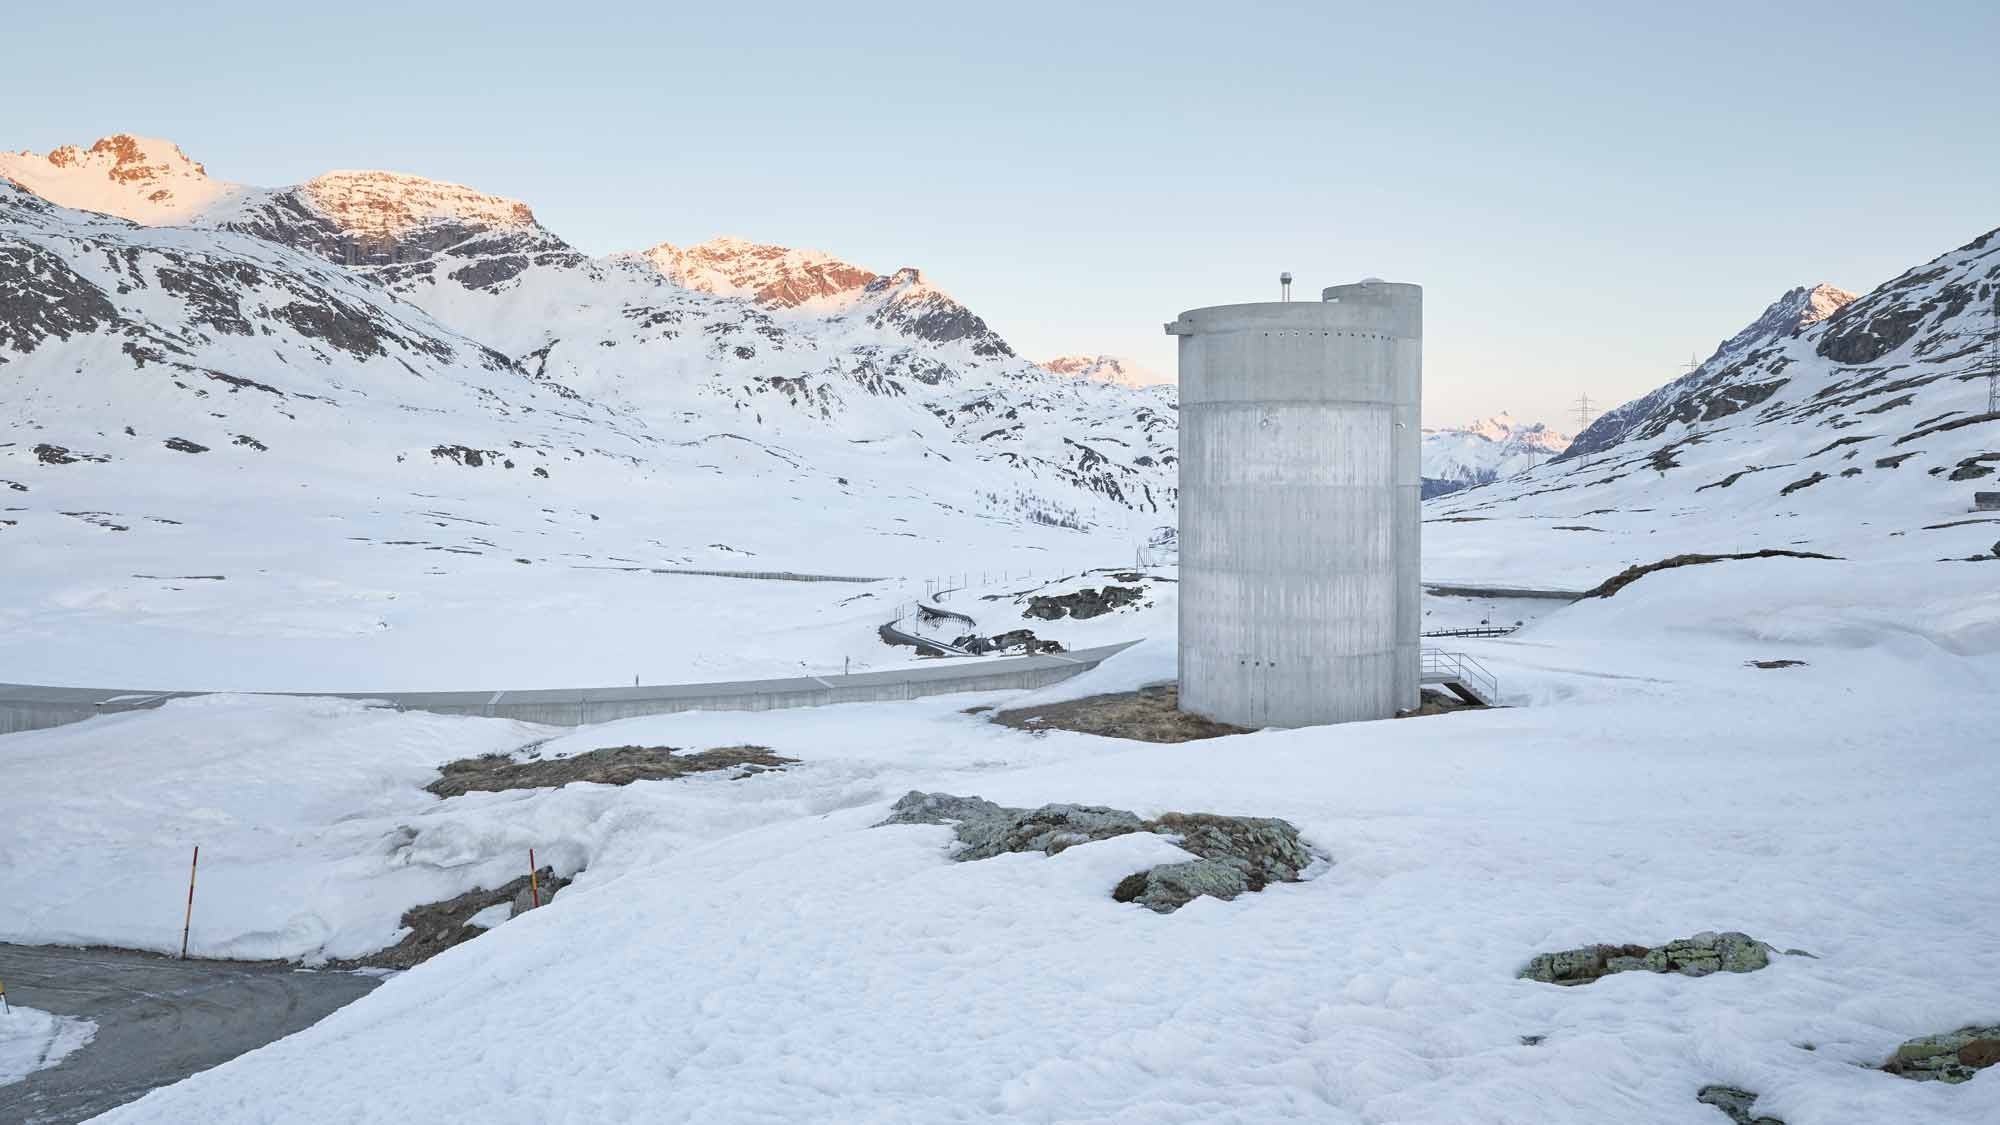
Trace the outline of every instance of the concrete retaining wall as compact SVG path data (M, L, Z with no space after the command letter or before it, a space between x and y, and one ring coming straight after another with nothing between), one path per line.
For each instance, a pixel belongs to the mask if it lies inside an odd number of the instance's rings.
M889 701L960 692L1030 689L1061 681L1088 669L1129 646L1131 642L1068 653L1025 657L951 659L915 668L836 675L678 685L486 692L377 693L266 693L381 701L398 709L507 718L552 725L571 726L645 715L694 710L755 711L857 702ZM54 727L106 714L154 708L171 699L208 694L200 692L158 692L0 684L0 734Z

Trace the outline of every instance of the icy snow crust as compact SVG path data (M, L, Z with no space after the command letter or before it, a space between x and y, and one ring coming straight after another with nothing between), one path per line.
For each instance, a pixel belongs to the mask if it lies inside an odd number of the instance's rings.
M1508 639L1468 643L1521 705L1505 710L1252 735L1169 747L1003 729L961 710L1006 694L787 712L649 717L561 734L544 754L627 743L705 746L753 740L803 763L740 782L694 780L426 801L418 765L532 735L500 723L224 698L0 740L16 816L99 776L136 838L101 849L111 818L61 806L16 839L48 841L7 872L74 855L59 876L7 888L9 901L99 901L94 927L146 934L177 918L171 867L189 836L242 840L209 875L226 890L198 905L196 935L271 929L249 886L300 897L447 891L447 878L392 866L390 832L408 823L426 856L471 870L510 848L587 871L558 901L404 974L316 1027L107 1115L107 1122L505 1120L685 1121L840 1120L1599 1122L1681 1125L1705 1119L1693 1093L1716 1081L1760 1092L1758 1110L1798 1125L1990 1122L2000 1111L2000 1083L1929 1088L1866 1069L1909 1036L2000 1016L2000 892L1976 843L2000 832L2000 761L1989 752L2000 679L2000 594L1974 567L1940 571L1921 593L1867 564L1775 559L1655 573L1608 599L1565 606ZM1285 817L1333 862L1309 881L1160 916L1109 899L1118 878L1184 854L1160 837L1126 837L1040 855L951 864L948 828L871 826L909 788L974 793L1013 806L1057 801ZM1703 929L1738 929L1818 955L1705 979L1625 973L1577 991L1514 979L1532 954L1597 941L1656 942ZM287 821L279 778L315 758L323 854L283 832L234 829L225 792L260 754L273 757L256 804ZM1143 646L1099 669L1099 689L1156 675L1159 661ZM122 882L144 843L164 852L152 900ZM258 744L204 766L191 747L262 731ZM1782 655L1807 664L1769 672L1743 662ZM168 785L140 772L182 759Z
M96 1026L92 1021L58 1015L14 1004L9 1012L0 1012L0 1087L20 1081L35 1071L55 1066L70 1054L88 1044L95 1035Z

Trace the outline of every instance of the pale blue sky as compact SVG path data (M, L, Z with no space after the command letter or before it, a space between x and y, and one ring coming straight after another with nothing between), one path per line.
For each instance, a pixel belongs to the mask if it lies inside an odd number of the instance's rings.
M1034 358L1067 351L1115 351L1171 371L1173 350L1159 325L1189 306L1272 298L1279 269L1293 270L1303 291L1372 274L1427 286L1427 421L1454 421L1503 409L1558 422L1580 391L1611 405L1662 383L1792 285L1825 280L1860 291L2000 224L2000 4L1693 3L1663 4L815 4L212 4L106 3L15 6L0 81L0 148L44 150L122 130L171 138L224 179L289 184L332 168L387 168L467 183L529 202L545 225L591 252L702 240L718 232L825 249L878 270L917 264Z

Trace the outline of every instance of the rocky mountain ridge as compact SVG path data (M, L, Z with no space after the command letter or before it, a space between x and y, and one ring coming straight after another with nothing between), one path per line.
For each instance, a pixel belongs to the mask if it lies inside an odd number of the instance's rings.
M1711 356L1686 375L1596 418L1558 457L1583 457L1628 439L1656 436L1671 422L1718 418L1755 401L1762 388L1737 378L1767 348L1831 317L1858 298L1851 292L1823 283L1797 287L1780 296L1747 326L1720 344Z
M1679 554L1723 554L1761 549L1811 550L1841 557L1898 557L1928 566L2000 560L2000 516L1975 510L1974 491L1992 488L2000 467L2000 414L1988 409L1987 378L2000 364L2000 233L1992 230L1855 298L1830 286L1802 287L1788 292L1690 374L1611 412L1590 427L1564 454L1527 472L1432 500L1427 506L1426 549L1495 567L1503 560L1543 558L1530 544L1553 532L1564 537L1563 558L1598 577Z
M1041 573L1101 560L1104 536L1140 543L1175 519L1174 397L1064 378L1015 357L995 331L913 270L876 273L832 302L794 306L684 287L641 256L582 254L514 200L391 173L340 173L279 190L234 187L196 215L163 215L125 195L111 201L147 221L66 207L0 177L0 498L10 609L64 649L64 673L88 680L108 634L229 665L228 652L255 652L261 667L327 676L326 652L352 653L364 672L415 645L459 654L442 681L479 683L480 637L465 632L466 609L505 603L526 614L670 629L676 591L650 575L718 572L883 577L981 568ZM880 594L864 590L851 610L871 644ZM680 674L706 665L699 637L675 646Z

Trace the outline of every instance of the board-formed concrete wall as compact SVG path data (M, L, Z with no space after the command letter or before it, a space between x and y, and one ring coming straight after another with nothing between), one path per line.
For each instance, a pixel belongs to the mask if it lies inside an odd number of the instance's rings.
M1036 688L1064 680L1129 647L1126 643L1064 653L1011 658L971 658L944 660L916 667L854 674L678 685L484 692L288 693L310 696L373 700L398 709L507 718L552 725L581 725L637 716L695 710L762 710L909 699L948 693ZM203 694L0 684L0 734L54 727L104 715L158 707L171 699Z
M1322 301L1244 304L1191 310L1166 326L1179 339L1180 415L1180 705L1191 712L1241 726L1297 726L1388 717L1419 702L1422 290L1416 285L1369 281L1325 289Z

